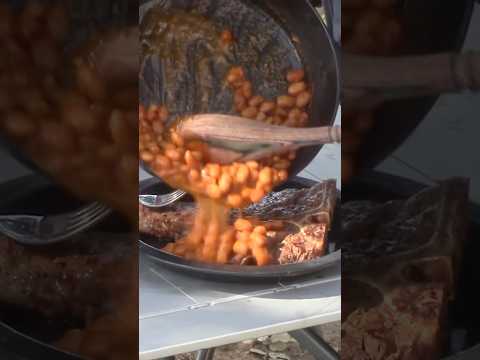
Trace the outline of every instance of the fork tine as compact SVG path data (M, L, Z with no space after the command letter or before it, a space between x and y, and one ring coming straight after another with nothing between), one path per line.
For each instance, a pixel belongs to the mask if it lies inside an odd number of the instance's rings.
M81 227L89 226L93 223L102 219L104 214L109 213L110 209L106 207L102 207L95 210L88 214L86 214L77 218L76 221L70 221L66 229L67 232L78 231L76 230L83 228Z
M102 208L106 206L100 203L96 202L94 203L93 203L83 207L80 209L69 214L69 217L73 217L80 216L96 209L97 208L101 207Z

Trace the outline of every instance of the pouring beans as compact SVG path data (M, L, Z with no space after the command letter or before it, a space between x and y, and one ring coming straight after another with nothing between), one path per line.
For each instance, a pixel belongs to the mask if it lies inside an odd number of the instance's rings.
M152 105L148 107L139 106L139 147L140 157L152 170L173 187L185 189L195 197L198 207L193 227L189 235L185 238L167 245L164 250L185 258L210 263L240 263L249 257L258 266L267 265L273 261L268 246L267 231L272 228L271 223L264 223L251 219L238 218L234 224L229 225L228 209L242 208L259 201L276 186L288 179L288 170L295 157L294 152L257 161L237 162L225 165L210 162L208 145L198 141L185 141L176 131L174 126L168 127L166 123L169 117L168 109L162 105ZM235 111L245 117L276 124L297 127L305 126L308 121L307 107L311 99L303 70L296 69L288 72L287 77L290 83L287 95L279 96L275 99L266 99L254 94L252 83L246 79L245 71L242 67L234 66L226 73L226 82L233 92Z

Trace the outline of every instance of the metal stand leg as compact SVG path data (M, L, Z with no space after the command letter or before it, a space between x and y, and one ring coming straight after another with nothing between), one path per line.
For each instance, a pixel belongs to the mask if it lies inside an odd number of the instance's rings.
M213 360L215 350L213 347L212 349L202 350L198 351L197 353L196 360Z
M300 343L304 349L308 350L313 357L317 360L339 360L339 354L327 343L310 329L304 329L291 332L290 331L290 335L296 339Z

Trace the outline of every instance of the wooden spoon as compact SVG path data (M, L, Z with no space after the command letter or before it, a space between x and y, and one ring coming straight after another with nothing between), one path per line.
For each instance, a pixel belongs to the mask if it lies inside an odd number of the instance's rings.
M307 146L341 142L341 127L294 128L272 125L240 117L220 114L203 114L189 117L180 122L177 129L182 137L200 139L210 144L211 151L210 156L220 163L228 163L241 160L255 160L280 153L295 150Z
M430 55L386 58L346 54L343 59L343 104L349 111L353 108L368 108L387 100L410 98L468 91L480 91L480 52L469 52L463 54L445 53Z

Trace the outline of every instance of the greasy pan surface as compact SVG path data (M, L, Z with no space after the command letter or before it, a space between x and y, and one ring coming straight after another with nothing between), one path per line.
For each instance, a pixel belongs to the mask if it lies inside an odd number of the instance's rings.
M480 330L478 326L480 319L478 308L480 297L476 284L480 283L480 272L478 266L478 255L480 251L480 242L474 241L480 237L480 206L476 204L471 204L471 219L468 238L461 267L456 299L451 305L449 323L451 329L463 329L467 330L466 347L468 348L480 343ZM394 199L404 199L425 188L425 185L421 184L399 177L377 172L368 172L364 176L358 177L351 183L342 188L342 197L344 201L367 200L384 202Z
M186 56L180 55L174 58L175 62L162 60L154 51L144 51L140 79L140 101L145 105L161 103L167 106L172 114L171 120L186 114L211 112L232 113L233 103L233 94L224 84L224 78L227 70L234 65L243 66L254 85L255 92L267 98L273 98L287 91L287 83L285 77L287 71L294 67L303 66L307 74L307 78L313 89L313 103L310 110L310 126L325 126L333 124L339 103L339 73L337 57L325 26L309 2L305 0L297 1L280 0L272 1L226 0L221 1L211 0L142 0L140 8L141 33L149 29L148 24L154 22L155 16L153 12L168 9L194 10L209 19L220 30L229 29L233 32L236 43L234 50L222 58L209 52L202 39L177 44ZM292 175L297 174L311 162L322 147L312 147L301 150L290 172Z
M418 6L427 9L429 16L416 16L416 14L406 14L406 21L408 36L411 45L408 54L423 54L460 51L464 43L473 12L474 0L460 0L456 1L442 0L427 0L418 2ZM379 111L377 116L379 120L375 122L375 126L370 132L358 156L360 169L372 169L397 150L408 138L427 115L436 103L438 97L429 97L391 102L384 105ZM419 11L420 14L425 14L425 11Z
M220 279L224 281L278 280L278 279L298 277L304 275L321 272L325 268L329 267L340 261L341 253L335 246L338 236L337 221L334 220L331 230L328 235L327 250L327 254L312 261L308 261L303 263L284 265L271 265L262 267L252 266L228 265L211 265L198 262L189 261L167 253L161 250L158 245L162 240L140 234L140 239L141 249L147 253L151 258L168 267L194 276L205 277L212 279ZM140 193L163 193L169 191L164 184L155 179L150 179L142 182L140 186ZM289 188L303 188L312 186L315 182L303 178L295 177L286 184L275 191L277 191Z

